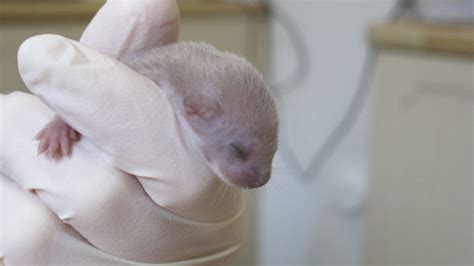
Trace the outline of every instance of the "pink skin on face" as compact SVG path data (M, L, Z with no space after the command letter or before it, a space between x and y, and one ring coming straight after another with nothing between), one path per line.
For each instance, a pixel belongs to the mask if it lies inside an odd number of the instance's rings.
M47 158L56 160L60 160L64 155L70 156L72 152L72 147L74 143L80 139L80 134L68 125L59 117L55 115L55 118L49 123L35 136L35 140L39 140L38 150L38 154L44 154Z

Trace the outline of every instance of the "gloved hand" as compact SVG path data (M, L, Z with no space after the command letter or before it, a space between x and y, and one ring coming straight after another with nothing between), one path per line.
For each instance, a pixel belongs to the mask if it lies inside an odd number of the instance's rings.
M42 35L31 38L23 43L18 53L19 69L25 84L38 98L20 92L4 100L11 108L3 122L7 138L13 139L0 148L0 170L24 189L35 191L42 202L33 206L48 219L38 216L32 222L29 214L18 200L13 210L18 210L18 217L11 219L9 214L0 217L0 226L5 219L14 220L20 228L32 228L36 234L28 238L20 231L0 244L0 256L17 264L46 261L51 264L63 265L72 261L87 265L95 263L112 264L118 260L125 265L136 264L124 262L122 258L147 262L197 259L184 265L220 265L215 261L224 260L236 253L243 240L245 228L243 214L245 207L239 196L228 191L220 198L220 204L209 204L209 199L222 189L222 183L192 147L185 147L180 139L174 113L167 98L156 84L116 60L126 53L176 41L179 21L175 0L141 0L139 6L133 6L138 2L113 0L107 2L88 27L80 43L57 35ZM51 109L84 136L70 159L56 164L35 156L35 143L28 141L52 115ZM29 243L25 248L17 248L14 243ZM159 22L161 10L169 10L163 12L166 22Z

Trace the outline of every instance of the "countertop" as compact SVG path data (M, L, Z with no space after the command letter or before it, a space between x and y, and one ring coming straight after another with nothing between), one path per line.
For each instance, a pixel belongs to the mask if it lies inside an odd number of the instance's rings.
M45 0L41 1L37 0L23 1L0 0L0 20L4 21L9 20L39 19L84 18L89 18L93 16L105 1L102 0L52 1ZM265 14L267 11L267 5L263 4L256 4L234 3L216 0L209 0L205 1L195 0L183 0L178 1L182 16L217 15L242 14Z
M370 38L372 43L378 47L391 47L415 49L435 52L458 53L456 54L474 55L474 25L457 25L435 24L424 24L413 22L398 22L389 24L377 24L372 26L370 30Z

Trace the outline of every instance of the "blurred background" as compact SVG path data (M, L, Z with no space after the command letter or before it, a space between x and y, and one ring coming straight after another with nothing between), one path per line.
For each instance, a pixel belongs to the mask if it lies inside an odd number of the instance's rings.
M250 240L235 265L474 265L474 187L473 183L474 113L474 0L428 0L408 1L386 0L181 0L182 25L181 40L205 40L222 49L233 51L246 57L264 72L278 100L282 124L280 142L271 182L262 189L252 192L249 208L251 223ZM16 52L21 42L30 36L43 33L53 33L76 39L103 2L95 0L14 0L0 0L0 93L25 89L17 73Z

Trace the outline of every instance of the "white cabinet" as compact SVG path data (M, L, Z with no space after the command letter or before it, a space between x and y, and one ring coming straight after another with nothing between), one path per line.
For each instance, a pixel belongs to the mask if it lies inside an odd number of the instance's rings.
M399 50L382 49L377 65L374 84L375 96L374 122L372 148L372 167L366 223L365 263L372 265L398 265L402 264L419 265L473 265L474 213L473 201L474 193L473 183L474 115L474 66L472 57L459 55Z

